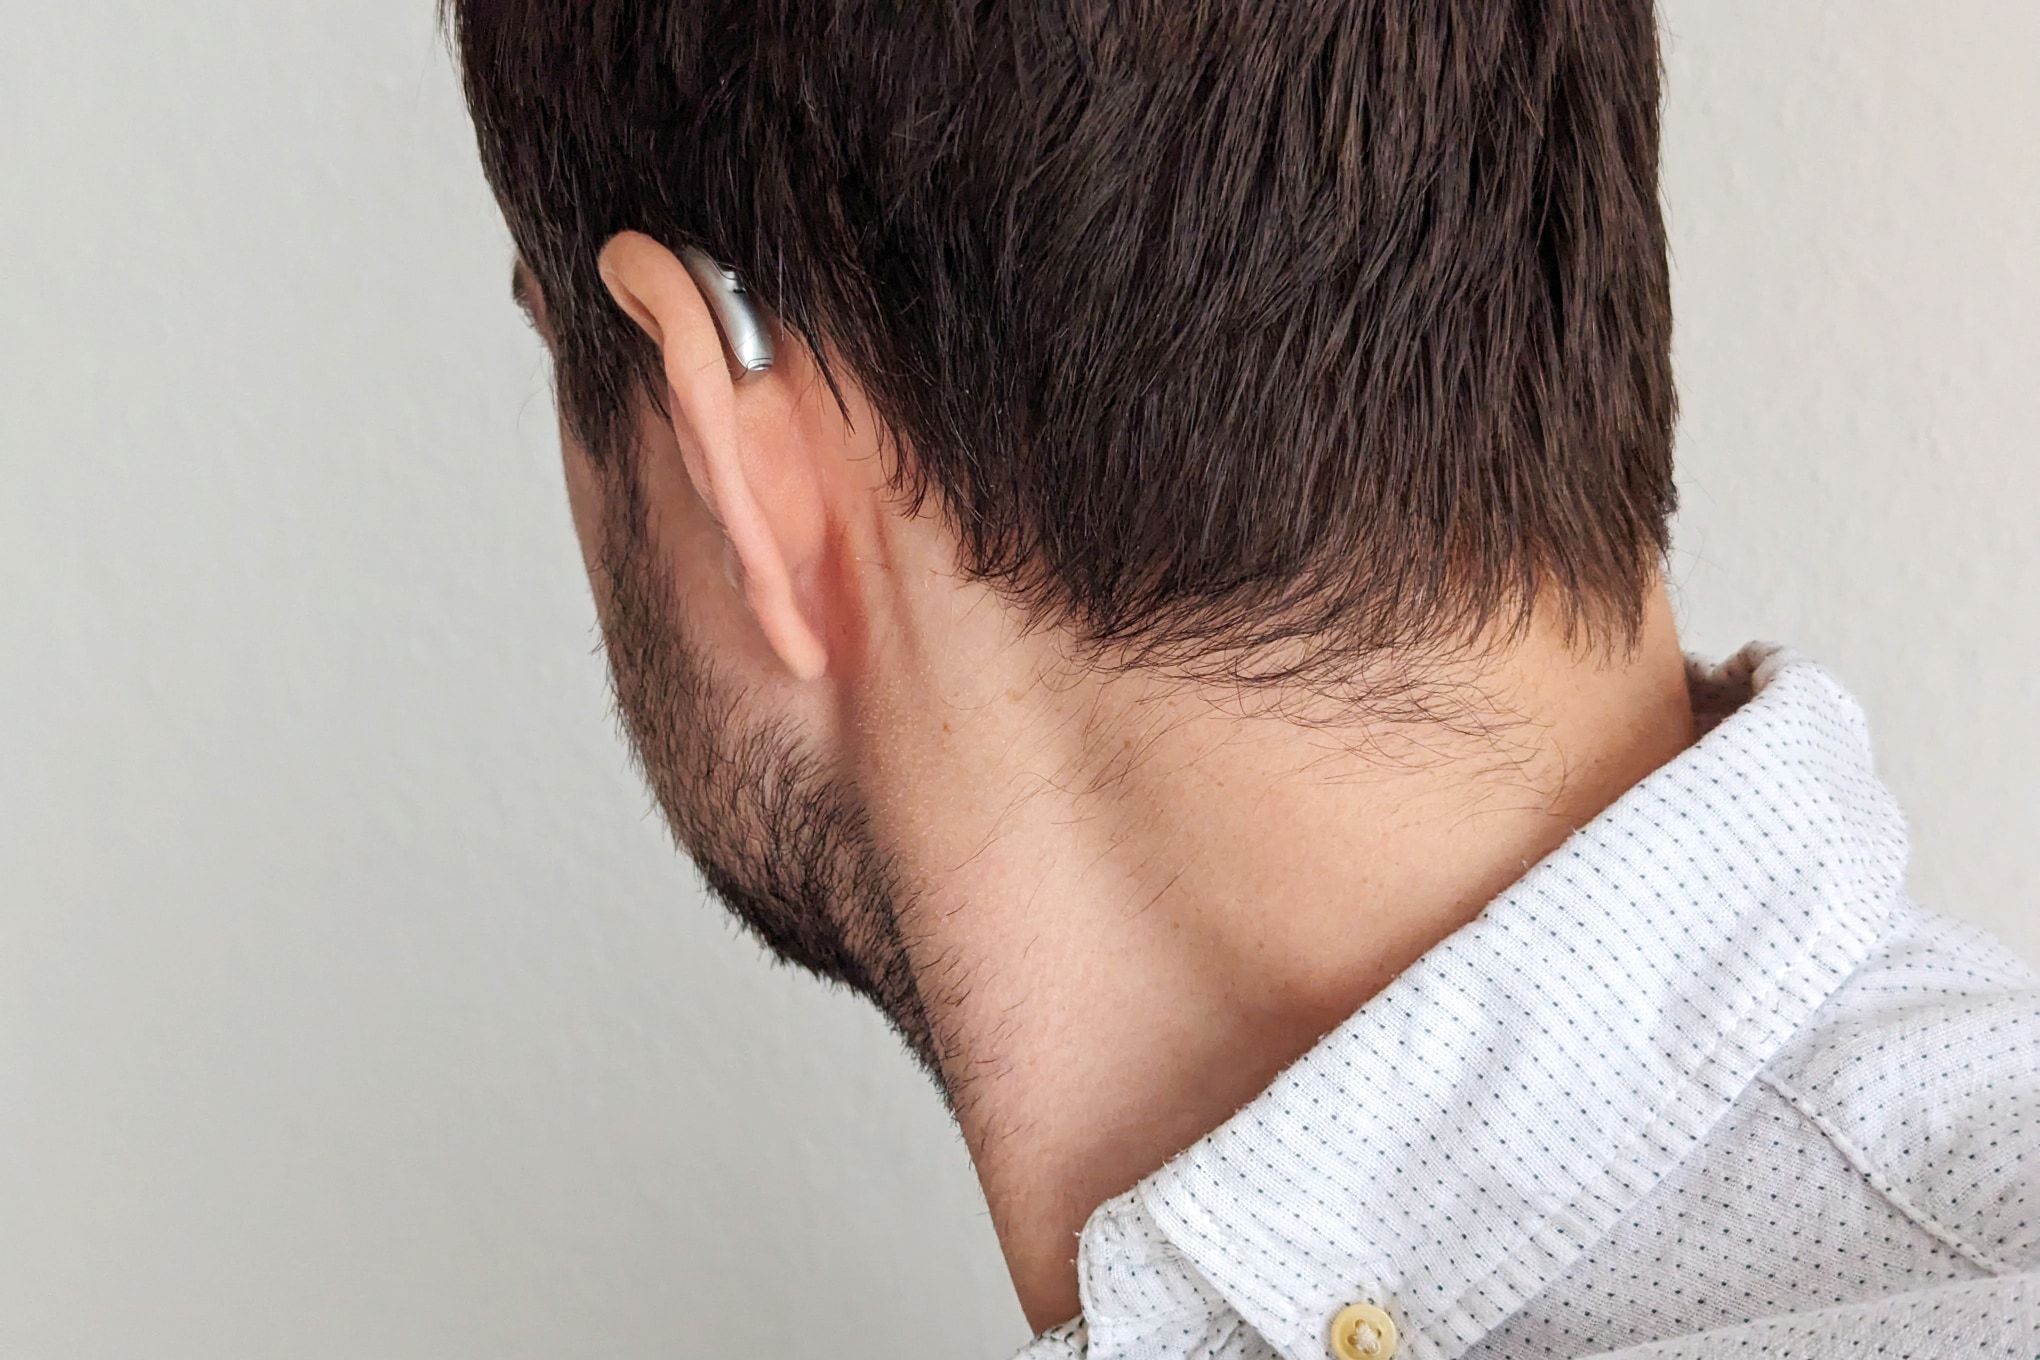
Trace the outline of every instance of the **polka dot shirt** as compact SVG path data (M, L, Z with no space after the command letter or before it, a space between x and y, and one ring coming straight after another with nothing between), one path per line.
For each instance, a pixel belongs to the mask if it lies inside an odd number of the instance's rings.
M1082 1316L1035 1339L1019 1360L1499 1360L1503 1357L2040 1357L2040 980L1985 934L1919 909L1904 893L1904 822L1874 770L1862 709L1822 668L1786 649L1754 643L1718 666L1688 661L1702 734L1398 978L1227 1122L1091 1216L1078 1242ZM1357 1303L1383 1326L1339 1333Z

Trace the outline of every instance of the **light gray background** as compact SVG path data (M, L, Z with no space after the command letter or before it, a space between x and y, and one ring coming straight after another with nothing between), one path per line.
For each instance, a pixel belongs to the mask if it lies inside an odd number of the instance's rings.
M759 961L672 856L616 741L562 499L539 349L505 302L505 241L477 171L429 0L103 0L65 5L0 0L0 1171L0 1356L29 1357L455 1357L1000 1356L1024 1337L966 1161L932 1095L863 1009ZM2040 345L2040 7L1992 0L1685 0L1669 5L1667 183L1678 283L1684 501L1675 571L1690 646L1721 652L1754 635L1793 640L1828 661L1864 699L1916 831L1918 892L2040 954L2037 464Z

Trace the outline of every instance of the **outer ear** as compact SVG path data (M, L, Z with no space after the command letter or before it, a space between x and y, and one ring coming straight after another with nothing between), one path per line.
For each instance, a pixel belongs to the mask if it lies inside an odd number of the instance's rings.
M745 600L770 646L795 678L812 681L827 670L827 652L819 625L807 615L797 583L816 549L822 517L818 505L798 506L787 502L799 498L801 477L755 437L758 421L746 421L741 406L774 386L769 378L753 378L741 395L712 312L683 262L662 244L640 232L624 232L607 242L598 260L599 273L617 303L658 346L668 390L668 407L689 480L722 529L741 573ZM807 477L808 499L819 493Z

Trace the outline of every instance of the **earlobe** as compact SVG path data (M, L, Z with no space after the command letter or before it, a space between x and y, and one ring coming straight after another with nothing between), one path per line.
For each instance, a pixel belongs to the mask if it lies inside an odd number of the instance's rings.
M821 507L799 502L819 496L814 477L791 465L804 452L789 445L791 422L771 407L788 399L783 387L764 375L745 381L740 395L712 307L687 265L664 245L641 233L627 232L610 239L598 261L599 272L616 302L658 347L668 390L668 412L690 484L722 529L738 569L747 608L782 665L798 680L814 680L827 672L827 651L818 621L808 617L814 593L797 589L797 580L823 549Z

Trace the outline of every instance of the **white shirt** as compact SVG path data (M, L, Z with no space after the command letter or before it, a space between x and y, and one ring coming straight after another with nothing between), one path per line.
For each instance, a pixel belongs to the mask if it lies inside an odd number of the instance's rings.
M1078 1243L1082 1316L1032 1341L1020 1360L1346 1360L1488 1360L1492 1357L2040 1357L2040 979L1985 934L1920 910L1904 895L1905 827L1875 773L1862 710L1824 670L1788 651L1755 643L1716 668L1688 659L1701 735L1400 976L1222 1126L1091 1215Z

